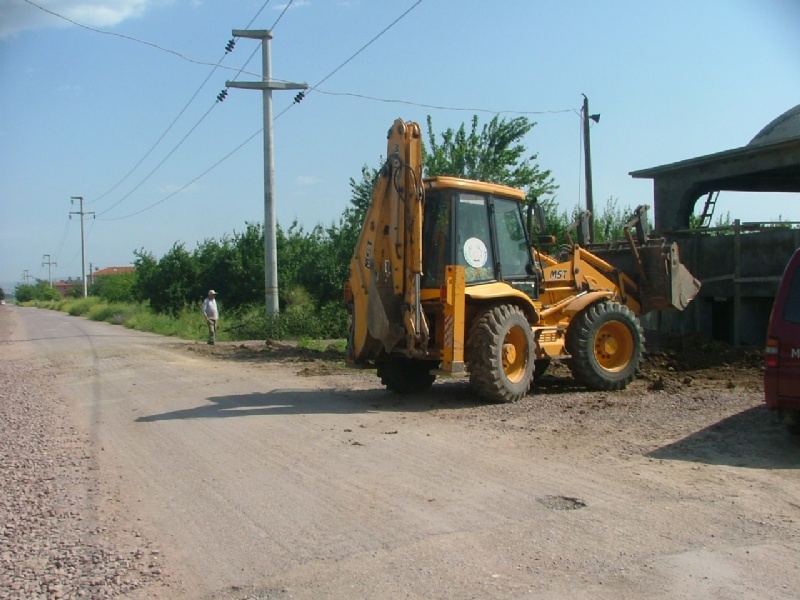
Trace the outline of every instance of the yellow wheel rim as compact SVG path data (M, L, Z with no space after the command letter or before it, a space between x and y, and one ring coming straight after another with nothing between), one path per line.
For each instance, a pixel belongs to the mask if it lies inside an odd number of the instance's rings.
M524 376L528 360L528 346L526 333L518 327L514 327L509 330L504 339L502 350L502 357L503 369L506 376L510 381L515 383L520 381Z
M632 359L634 351L634 343L633 336L627 326L619 321L609 321L601 326L595 337L594 344L594 356L600 366L605 370L615 372L624 369Z

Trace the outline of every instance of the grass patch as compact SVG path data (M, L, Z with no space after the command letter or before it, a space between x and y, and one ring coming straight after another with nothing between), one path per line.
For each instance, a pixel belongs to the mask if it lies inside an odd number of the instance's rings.
M313 339L302 337L298 341L298 347L311 350L322 352L333 349L344 354L346 347L346 340L342 339L331 340Z
M306 310L289 310L267 318L262 307L253 307L221 314L217 335L217 341L272 340L298 340L298 347L321 352L334 348L343 353L346 345L346 315L343 308L331 305L318 310L311 307ZM55 310L97 321L123 326L130 329L188 340L207 340L208 332L205 320L198 309L185 309L176 316L154 312L147 303L107 302L95 296L85 298L27 302L22 305Z
M88 318L95 321L102 321L117 325L125 325L137 312L149 310L141 304L113 302L115 303L100 303L93 306L89 309L85 315Z
M92 309L92 308L103 302L100 298L94 297L83 298L63 301L63 308L58 308L73 316L83 316L88 314Z

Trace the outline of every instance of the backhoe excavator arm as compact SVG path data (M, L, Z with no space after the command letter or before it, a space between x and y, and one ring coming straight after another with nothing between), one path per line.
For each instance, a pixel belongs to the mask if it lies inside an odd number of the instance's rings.
M348 345L348 359L356 363L366 364L382 352L400 351L411 357L426 351L429 336L428 325L420 307L419 287L422 270L422 213L424 194L421 177L422 165L422 146L419 125L397 119L388 132L387 159L374 185L372 197L350 267L348 302L352 305L350 339Z

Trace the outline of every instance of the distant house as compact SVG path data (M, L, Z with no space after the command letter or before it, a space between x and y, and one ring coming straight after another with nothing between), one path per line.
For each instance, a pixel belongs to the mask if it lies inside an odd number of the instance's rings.
M95 282L98 277L134 272L136 269L132 266L122 266L118 267L108 267L101 269L97 269L88 275L88 285L90 286ZM69 278L66 280L56 281L51 285L58 291L62 298L72 295L74 289L83 287L83 281L79 278Z
M98 269L91 273L89 281L93 283L95 278L110 275L120 274L134 272L136 269L132 266L121 266L119 267L107 267L102 269Z
M52 283L52 287L57 290L61 297L65 298L70 295L75 288L82 287L82 283L83 283L81 279L75 279L69 278L65 280L56 281Z

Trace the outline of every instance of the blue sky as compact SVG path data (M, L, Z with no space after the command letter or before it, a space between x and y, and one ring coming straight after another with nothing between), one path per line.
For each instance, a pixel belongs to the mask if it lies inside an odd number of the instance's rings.
M436 132L468 122L475 113L484 124L497 112L508 119L522 113L538 123L524 142L560 185L556 198L565 211L584 200L579 111L585 93L592 113L602 114L591 134L595 207L614 196L622 208L652 202L652 182L632 179L628 172L743 146L768 122L800 102L800 2L789 0L560 1L520 0L296 0L292 3L255 0L34 0L38 5L105 34L69 23L22 0L0 0L0 286L8 291L28 273L32 278L48 279L42 256L51 255L53 279L81 276L80 225L69 198L82 195L86 201L87 262L98 268L131 264L138 248L160 256L178 241L191 251L198 242L243 230L246 223L264 219L261 92L231 88L224 103L215 98L258 47L258 42L242 38L214 71L235 28L272 29L272 78L307 83L314 88L300 104L291 106L295 92L274 91L275 196L277 221L286 228L296 219L307 228L336 221L350 201L349 177L359 178L362 165L379 166L389 125L397 117L422 123L431 114ZM757 197L722 193L716 211L746 221L800 218L797 195ZM238 79L252 81L262 68L258 51Z

